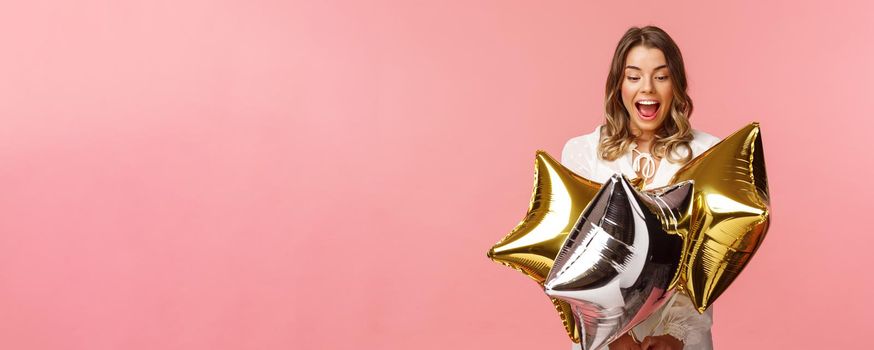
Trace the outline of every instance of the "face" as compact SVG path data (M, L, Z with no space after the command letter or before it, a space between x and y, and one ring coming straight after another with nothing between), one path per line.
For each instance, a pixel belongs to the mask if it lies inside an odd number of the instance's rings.
M661 127L664 121L668 116L673 97L673 88L670 73L663 52L656 48L649 48L639 45L632 48L627 55L621 89L622 101L631 118L630 126L633 133L638 136L651 136Z

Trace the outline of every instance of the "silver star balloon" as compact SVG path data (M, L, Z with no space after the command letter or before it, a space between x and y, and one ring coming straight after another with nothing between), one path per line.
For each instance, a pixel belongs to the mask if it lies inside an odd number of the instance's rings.
M672 282L677 280L684 242L677 232L679 219L691 210L693 183L688 181L645 193L639 191L624 177L617 174L608 180L581 215L558 254L545 283L545 291L551 297L563 300L571 305L580 333L582 349L597 349L602 348L644 320L665 303L673 293Z

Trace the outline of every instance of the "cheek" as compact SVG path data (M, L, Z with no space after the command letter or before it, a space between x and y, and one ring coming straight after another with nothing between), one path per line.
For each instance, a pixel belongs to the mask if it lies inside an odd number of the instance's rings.
M630 106L635 94L635 90L627 84L623 83L621 86L621 94L622 100L624 105L629 106Z
M665 88L660 91L660 97L663 102L664 100L665 106L672 106L673 94L673 89L671 85L670 84L666 84ZM669 109L665 109L665 114L669 114Z
M663 85L659 92L663 101L668 101L672 100L673 94L673 88L672 84L669 82Z

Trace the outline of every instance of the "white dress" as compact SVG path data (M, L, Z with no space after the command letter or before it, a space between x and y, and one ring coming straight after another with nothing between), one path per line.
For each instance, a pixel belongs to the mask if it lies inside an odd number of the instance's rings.
M653 313L650 317L634 328L632 332L636 339L641 340L646 336L668 334L685 342L684 349L701 350L713 350L711 331L713 308L712 304L704 314L699 314L695 309L690 298L684 293L676 293L662 308ZM561 158L561 163L583 177L603 184L615 173L621 173L630 179L638 177L633 168L631 150L614 161L607 161L599 158L597 152L600 136L600 125L591 133L570 139L564 147ZM672 163L663 157L660 161L651 183L646 185L645 189L655 188L667 185L670 180L683 164ZM716 137L694 129L692 133L694 138L689 144L694 158L720 141ZM572 349L581 349L580 345L574 343ZM631 148L635 148L634 143Z

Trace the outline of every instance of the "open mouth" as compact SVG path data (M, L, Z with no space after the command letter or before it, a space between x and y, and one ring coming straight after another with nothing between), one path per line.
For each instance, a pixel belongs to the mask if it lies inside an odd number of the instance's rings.
M656 118L660 103L656 101L650 100L643 100L635 103L636 108L641 119L646 120L652 120Z

